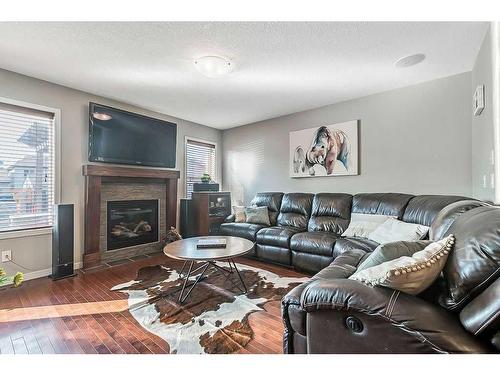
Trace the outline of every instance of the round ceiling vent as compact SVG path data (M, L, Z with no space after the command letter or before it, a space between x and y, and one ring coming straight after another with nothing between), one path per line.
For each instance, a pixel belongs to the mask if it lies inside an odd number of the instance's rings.
M406 68L420 63L425 60L426 56L424 54L420 53L403 57L397 60L394 65L398 68Z

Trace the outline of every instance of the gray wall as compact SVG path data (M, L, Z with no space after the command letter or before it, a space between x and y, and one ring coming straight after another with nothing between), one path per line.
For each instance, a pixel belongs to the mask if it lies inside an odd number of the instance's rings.
M230 129L223 132L223 171L224 187L233 193L233 201L248 203L257 191L345 192L349 193L366 192L402 192L418 194L457 194L470 196L472 192L471 169L471 98L470 94L471 76L469 72L433 81L382 93ZM289 177L289 131L346 121L360 118L360 176L306 178L294 179Z
M61 202L75 204L75 261L80 262L82 257L83 243L83 213L84 179L82 175L82 165L88 163L87 153L88 131L88 102L92 101L159 118L178 123L177 146L177 162L176 169L181 170L181 180L178 187L179 197L184 197L184 182L183 178L184 162L184 139L186 135L217 142L221 145L221 131L194 123L153 112L54 84L0 69L0 97L3 97L61 109L61 186ZM49 234L40 236L10 239L0 239L0 250L12 250L13 260L29 269L21 269L10 263L1 263L10 273L19 270L38 276L46 274L46 270L51 267L51 239ZM219 171L221 162L219 157Z
M473 197L483 200L494 201L495 197L495 189L491 187L490 183L491 175L494 174L494 164L491 163L491 154L494 149L493 98L492 100L493 82L491 36L491 32L489 29L486 34L475 62L472 74L471 99L475 90L478 85L484 85L485 89L485 108L479 117L472 116L472 127L471 131L472 151L472 181ZM483 185L483 178L486 178L486 186Z

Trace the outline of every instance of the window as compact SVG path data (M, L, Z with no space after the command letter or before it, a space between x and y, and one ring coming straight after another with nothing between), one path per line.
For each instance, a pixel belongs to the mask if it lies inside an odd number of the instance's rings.
M52 225L52 209L54 202L55 191L54 175L55 167L54 144L55 114L38 110L0 102L0 233L10 231L48 227Z
M191 194L193 191L193 184L201 182L201 177L204 173L208 173L211 176L212 180L216 180L216 145L205 141L187 138L186 141L185 153L186 167L186 197L191 199Z

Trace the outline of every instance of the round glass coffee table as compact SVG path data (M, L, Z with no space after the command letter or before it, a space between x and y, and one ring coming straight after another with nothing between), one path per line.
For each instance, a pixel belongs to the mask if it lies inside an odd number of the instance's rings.
M242 292L247 293L247 288L241 275L237 268L234 258L245 254L252 250L254 246L253 242L243 238L228 236L211 236L207 237L194 237L176 241L168 244L164 248L164 254L171 258L185 261L179 274L183 284L179 297L179 303L183 304L194 288L202 279L209 268L213 268L228 279L236 273L239 280L239 284L235 284ZM198 248L197 246L199 239L226 239L226 248ZM228 262L229 266L229 271L215 263L218 261ZM192 283L188 285L189 278L201 270ZM193 269L194 265L198 262L202 264ZM188 270L186 274L183 273L187 265ZM187 286L189 288L186 293Z

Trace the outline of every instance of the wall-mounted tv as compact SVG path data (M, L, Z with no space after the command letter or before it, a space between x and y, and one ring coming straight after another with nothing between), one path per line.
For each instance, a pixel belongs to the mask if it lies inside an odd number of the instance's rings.
M158 167L175 168L176 160L176 146L177 124L133 113L90 102L89 107L89 161L150 166Z

